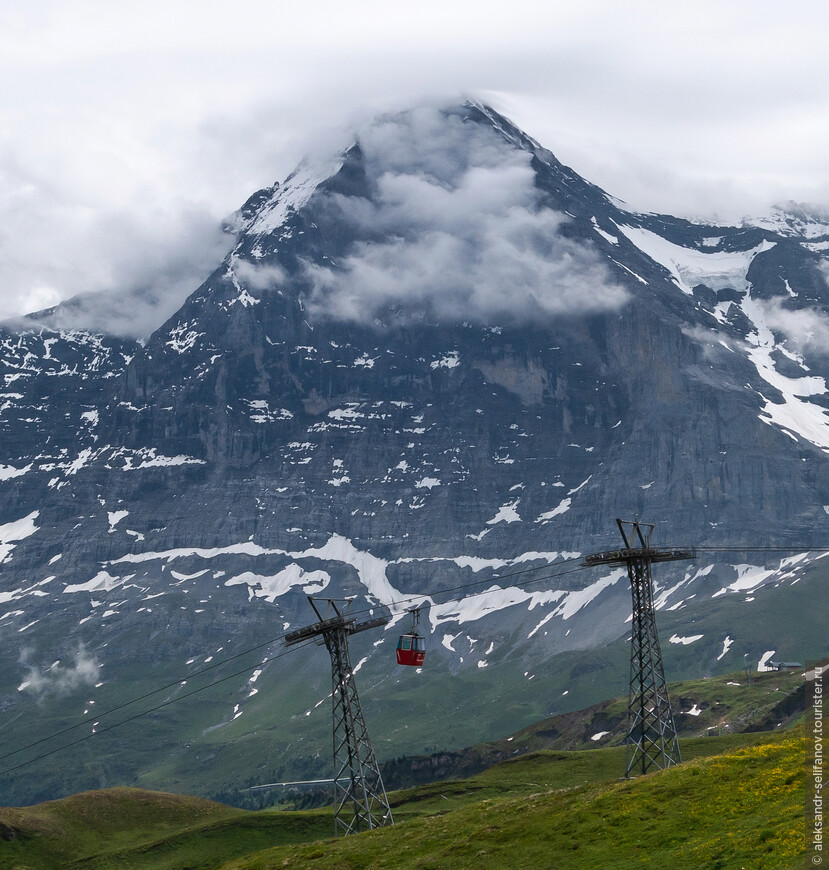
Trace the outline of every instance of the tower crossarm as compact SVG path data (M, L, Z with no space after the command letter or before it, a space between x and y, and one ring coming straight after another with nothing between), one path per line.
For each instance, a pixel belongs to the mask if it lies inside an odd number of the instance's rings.
M330 619L321 621L286 634L283 639L286 646L291 646L311 637L322 635L342 629L349 634L353 634L385 625L390 621L391 616L381 616L358 623L355 617L339 616Z
M588 555L584 557L581 564L584 568L598 565L626 565L632 561L642 561L647 560L653 563L684 560L696 559L696 552L692 549L648 548L627 548L619 550L611 550Z
M381 616L355 624L347 629L349 634L353 634L370 629L385 625L391 620L391 616Z
M283 639L286 646L291 646L311 637L319 635L324 635L329 632L342 628L348 631L356 622L356 617L350 616L337 616L330 619L321 621L286 634Z

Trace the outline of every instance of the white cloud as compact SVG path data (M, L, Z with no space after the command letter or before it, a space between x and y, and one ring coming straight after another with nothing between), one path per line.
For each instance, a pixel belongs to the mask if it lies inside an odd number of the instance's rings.
M761 303L768 326L780 332L801 351L813 351L823 354L829 353L829 313L812 308L796 309L785 308L783 300L773 299Z
M627 291L613 283L598 255L589 247L560 233L567 218L540 205L529 154L510 145L492 127L466 122L458 115L429 107L383 118L361 130L358 137L370 183L375 189L372 198L333 196L334 220L350 227L363 238L335 268L308 265L313 287L308 308L316 315L364 321L425 316L436 320L515 321L617 307L627 301Z
M194 283L208 266L213 245L195 240L241 204L252 191L285 177L323 127L341 122L358 107L415 105L424 94L473 94L493 103L583 175L638 208L692 214L760 212L771 200L829 200L826 148L829 138L829 94L824 86L823 41L829 17L827 4L806 0L785 17L771 0L757 0L750 8L700 0L691 9L647 0L641 3L541 4L535 1L449 3L426 0L411 7L365 0L286 5L258 0L239 0L232 10L187 0L172 5L158 0L73 0L63 3L3 4L0 20L0 319L85 291L135 285L144 260L163 259L178 247L191 246Z
M66 694L83 686L95 684L98 680L101 666L97 661L94 655L88 652L82 645L70 657L70 662L64 664L57 662L47 669L43 670L31 664L26 653L20 657L26 671L18 691L26 691L41 697L51 694Z
M0 271L5 291L0 297L0 318L41 310L74 295L116 291L111 301L89 300L64 313L62 326L106 326L113 331L139 335L160 325L219 263L233 242L221 229L220 221L204 208L185 201L163 207L151 198L143 209L136 201L141 194L133 189L128 196L115 185L111 196L96 191L91 181L88 191L79 190L80 179L69 169L67 179L55 184L30 168L17 167L16 188L0 198ZM0 153L0 178L14 174ZM112 320L104 318L110 308ZM125 309L123 318L116 312ZM94 317L83 317L85 311Z
M240 259L234 262L233 269L238 280L250 289L263 290L269 289L285 281L286 277L284 270L275 264L259 265Z

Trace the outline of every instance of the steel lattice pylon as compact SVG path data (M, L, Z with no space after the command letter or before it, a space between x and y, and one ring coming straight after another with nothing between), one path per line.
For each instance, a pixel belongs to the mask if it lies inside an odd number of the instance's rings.
M347 614L352 600L345 601L345 607L340 607L341 601L325 598L326 612L321 612L315 599L308 597L320 621L285 636L285 645L293 645L309 637L320 636L328 649L332 666L333 733L335 820L335 834L348 834L393 824L393 818L363 715L349 656L348 635L385 624L390 618L381 617L356 624L356 618Z
M649 558L628 559L627 565L632 597L631 655L627 746L625 775L629 776L633 770L644 773L653 765L661 769L682 761L670 701L668 695L656 625L652 593L651 563Z
M631 650L626 763L625 777L633 772L645 773L652 767L663 769L682 760L665 677L655 618L651 569L651 563L696 558L692 550L671 550L650 548L650 539L655 525L616 519L625 544L625 549L600 553L585 557L584 565L615 564L626 565L631 586L632 602Z

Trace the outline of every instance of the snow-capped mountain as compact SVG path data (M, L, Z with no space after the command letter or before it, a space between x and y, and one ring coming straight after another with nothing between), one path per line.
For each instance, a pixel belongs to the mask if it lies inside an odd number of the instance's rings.
M256 192L228 222L230 253L175 314L144 340L61 326L60 311L0 329L0 565L3 735L11 749L26 742L36 715L38 737L200 669L261 643L227 668L248 668L218 690L180 702L181 718L154 721L160 736L124 751L116 730L94 771L84 753L53 756L5 780L17 799L50 796L103 780L192 787L212 794L297 758L327 752L327 662L317 649L273 662L282 632L312 619L303 594L359 595L359 607L391 609L390 628L354 642L380 732L380 756L495 736L548 713L624 690L624 631L630 601L622 572L573 571L578 555L616 545L613 518L637 515L658 523L654 544L797 548L789 554L704 553L692 564L659 571L658 603L669 665L686 675L739 668L773 650L789 659L822 653L814 608L797 617L793 584L819 569L829 519L826 249L829 224L818 210L790 206L739 227L708 226L669 216L632 213L492 110L469 104L447 109L420 109L379 118L329 161L303 164L282 184ZM411 601L424 601L430 665L418 676L396 672L390 648ZM219 785L191 770L212 751L233 762ZM790 615L769 626L763 616L772 605ZM446 714L447 704L467 711L464 728ZM398 724L411 708L420 712L409 733Z

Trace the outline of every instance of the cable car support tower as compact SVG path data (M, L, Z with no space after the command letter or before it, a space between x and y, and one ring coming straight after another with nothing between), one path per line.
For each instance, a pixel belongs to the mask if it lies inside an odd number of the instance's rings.
M362 712L348 650L348 639L350 635L386 624L391 617L383 616L358 623L349 613L353 599L315 599L309 596L309 600L318 618L318 622L287 634L284 639L286 646L292 646L311 637L319 637L330 652L332 666L333 732L335 819L335 834L348 834L393 824L393 818Z
M616 520L624 542L624 549L585 556L583 566L610 565L626 565L630 582L632 598L631 652L626 763L625 776L646 772L652 767L663 769L682 760L666 683L655 618L651 569L652 563L692 559L697 557L693 550L652 548L650 543L655 524Z

